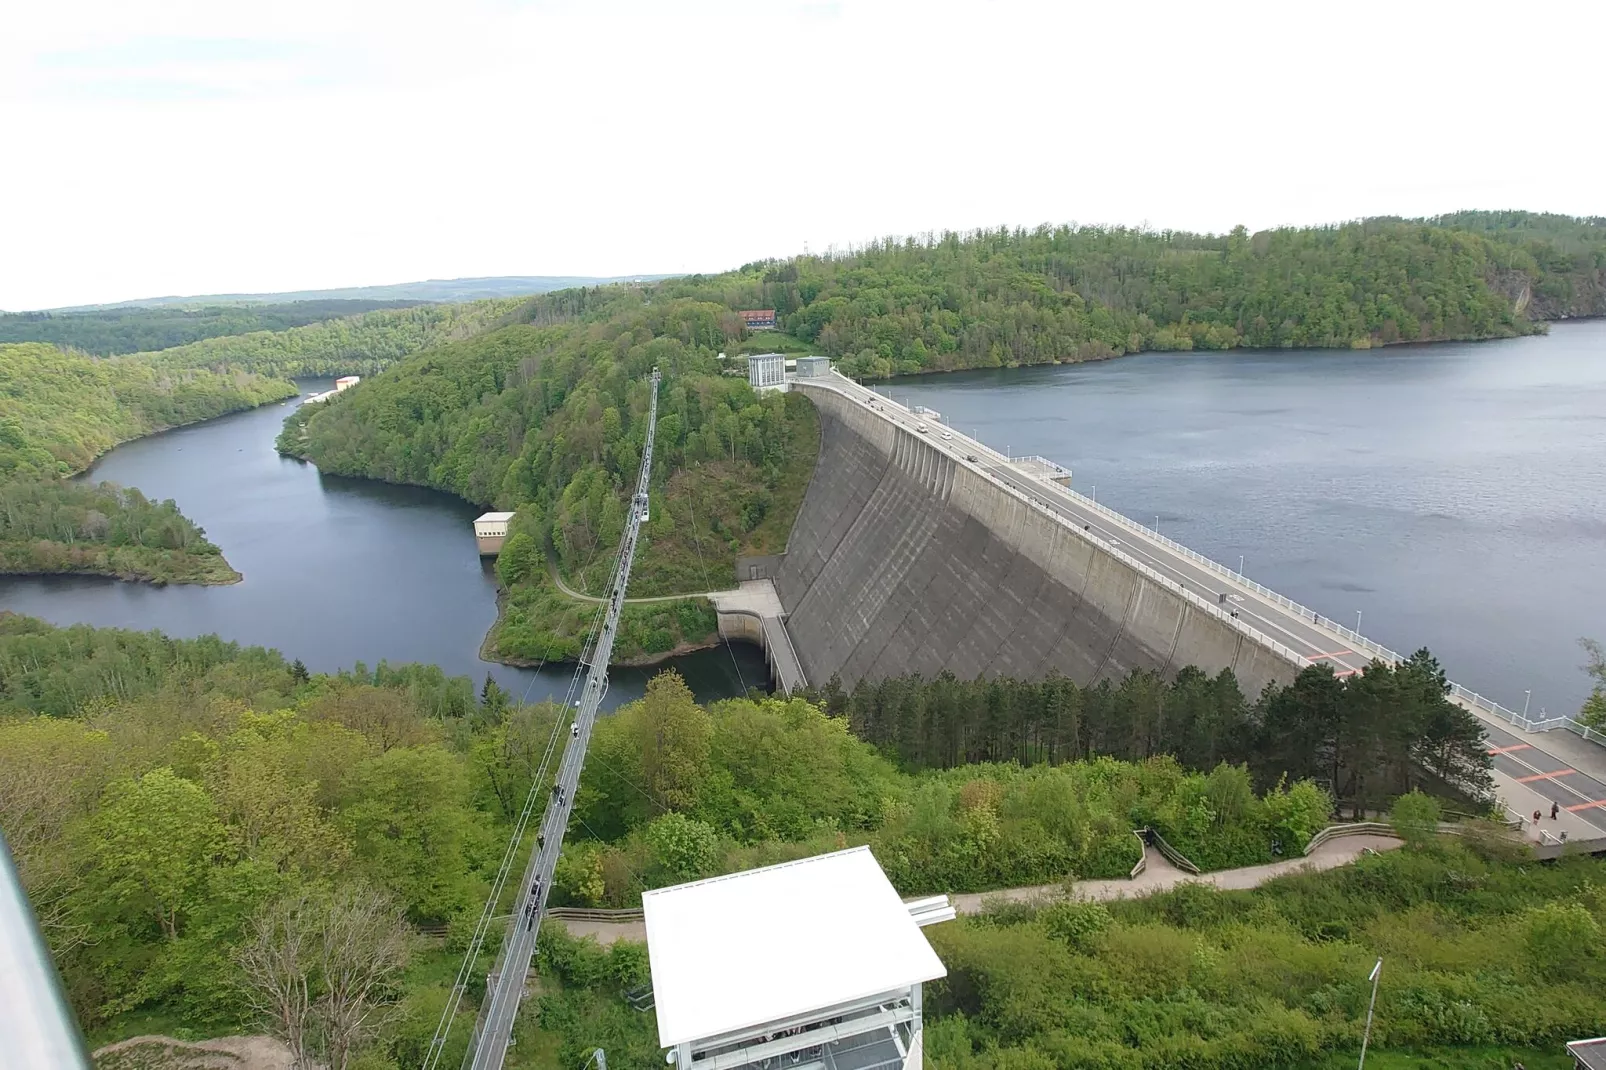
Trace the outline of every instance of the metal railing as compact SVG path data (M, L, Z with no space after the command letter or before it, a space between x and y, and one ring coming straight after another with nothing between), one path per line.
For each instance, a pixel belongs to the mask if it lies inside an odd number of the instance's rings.
M1194 593L1178 581L1165 576L1114 545L1084 529L1017 488L979 467L971 467L971 471L1007 494L1055 521L1078 537L1082 538L1164 588L1174 591L1195 608L1206 613L1299 667L1309 666L1314 662L1236 617L1228 611ZM855 400L850 391L823 378L794 383L795 388L821 387ZM905 406L878 394L880 401L897 407L913 417L913 413ZM1008 457L978 442L978 447L1007 463ZM835 377L851 383L837 372Z
M1405 660L1400 654L1329 618L1160 533L1070 488L1053 484L1052 489L1113 522L1154 542L1228 580L1255 593L1262 598L1338 636L1357 650L1394 666ZM1606 732L1586 726L1571 717L1561 716L1532 719L1451 681L1451 697L1462 704L1490 714L1524 731L1539 732L1564 729L1598 744L1606 745ZM977 447L1002 463L1012 463L1016 460L977 440L971 439ZM877 395L885 402L908 411L907 407L883 395ZM1310 665L1311 661L1296 654L1297 664Z

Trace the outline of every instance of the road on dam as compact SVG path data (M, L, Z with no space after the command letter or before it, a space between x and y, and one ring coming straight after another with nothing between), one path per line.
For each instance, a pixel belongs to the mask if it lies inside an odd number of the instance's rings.
M923 438L958 463L971 465L1017 490L1043 508L1136 559L1206 601L1229 606L1241 620L1314 663L1330 663L1339 676L1361 671L1373 656L1354 649L1324 626L1268 599L1250 587L1182 555L1148 535L1137 522L1120 523L1088 501L1049 482L1027 476L1000 452L947 426L921 416L886 397L835 374L808 381L810 386L832 389L878 412L882 417ZM1606 784L1483 719L1497 769L1606 832Z

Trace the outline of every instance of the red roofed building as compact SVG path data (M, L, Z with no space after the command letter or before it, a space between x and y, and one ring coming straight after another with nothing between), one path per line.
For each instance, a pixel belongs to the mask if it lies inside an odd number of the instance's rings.
M737 313L742 320L745 327L750 330L776 329L776 314L774 309L766 310L742 310Z

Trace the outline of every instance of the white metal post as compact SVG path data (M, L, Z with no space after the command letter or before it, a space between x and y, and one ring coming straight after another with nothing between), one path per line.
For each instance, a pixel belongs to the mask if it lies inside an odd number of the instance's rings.
M1358 1070L1364 1070L1364 1063L1374 1011L1382 963L1382 959L1378 958L1369 978L1372 982L1372 991L1365 1028L1363 1035L1363 1043L1360 1055Z

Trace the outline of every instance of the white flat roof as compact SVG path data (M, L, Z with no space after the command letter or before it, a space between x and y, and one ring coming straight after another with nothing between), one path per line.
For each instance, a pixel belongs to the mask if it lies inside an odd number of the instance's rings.
M643 902L660 1045L667 1048L942 977L947 972L867 846L644 893Z
M510 511L508 512L488 512L476 518L475 523L490 522L504 522L509 520L516 514Z

